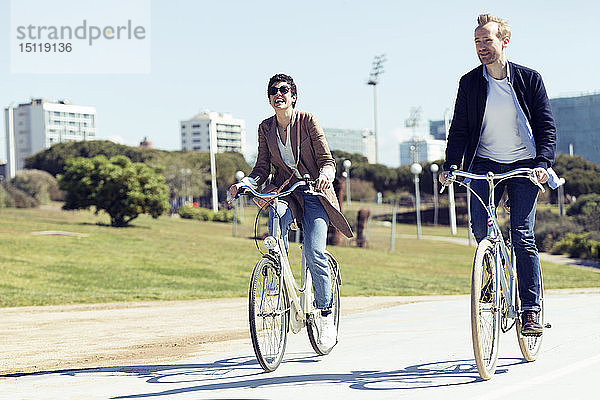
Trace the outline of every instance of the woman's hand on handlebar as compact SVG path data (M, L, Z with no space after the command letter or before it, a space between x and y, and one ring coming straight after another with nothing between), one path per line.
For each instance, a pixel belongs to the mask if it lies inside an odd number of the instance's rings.
M236 184L231 185L229 189L228 188L227 198L227 202L230 204L235 200L238 194L240 187L244 184L240 183L236 183Z
M318 192L322 192L330 186L330 184L331 184L329 180L324 174L320 174L318 178L314 181L314 190Z
M234 184L232 184L229 189L229 195L232 197L230 198L235 198L235 196L236 196L240 186L242 186L238 183Z

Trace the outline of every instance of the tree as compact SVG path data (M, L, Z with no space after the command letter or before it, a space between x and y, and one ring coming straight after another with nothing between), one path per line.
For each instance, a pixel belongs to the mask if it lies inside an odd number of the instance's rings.
M46 171L55 176L64 172L64 168L68 159L78 157L90 158L99 155L103 155L109 158L119 155L124 155L134 162L143 162L147 163L152 160L159 157L164 151L146 148L128 146L105 140L98 140L94 141L82 141L58 143L33 155L26 158L25 164L25 168L30 169L37 169Z
M553 168L559 176L565 178L565 193L579 197L580 195L592 193L600 193L600 165L587 160L580 156L571 156L564 154L557 154Z
M398 176L397 171L381 164L360 164L354 168L354 164L351 169L351 177L361 179L372 183L376 191L380 192L393 191L397 188L395 186Z
M108 141L82 141L60 143L26 158L26 167L44 170L55 176L64 173L67 159L79 157L89 158L99 155L103 155L109 158L119 155L125 156L133 162L143 162L151 168L160 168L170 189L171 196L176 197L209 197L211 184L209 152L185 151L169 151L128 146L118 144ZM220 198L225 200L227 188L234 182L235 171L242 170L246 175L251 169L242 154L233 152L216 153L217 182Z
M111 217L111 226L120 227L126 226L140 214L146 213L155 218L168 211L169 188L164 182L164 178L157 168L151 168L142 163L132 163L130 159L124 156L116 156L109 159L102 155L91 158L78 157L66 161L64 174L58 177L60 188L66 192L64 210L85 209L94 206L97 214L101 209Z
M163 154L160 158L153 160L152 164L156 164L156 166L165 165L163 174L166 182L170 189L170 197L200 197L204 195L208 187L206 182L210 180L210 174L206 169L198 160L201 153L197 152L177 151Z

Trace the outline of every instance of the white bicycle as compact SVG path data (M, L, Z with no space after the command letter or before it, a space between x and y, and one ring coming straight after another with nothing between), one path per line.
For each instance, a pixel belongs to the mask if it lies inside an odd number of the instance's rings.
M257 263L252 274L249 291L249 321L250 333L256 358L263 369L268 372L274 371L281 363L286 347L288 330L297 333L306 325L310 342L315 352L320 355L327 355L334 346L325 347L318 341L319 333L316 321L318 309L315 308L311 276L302 250L301 282L299 286L293 275L279 224L280 216L276 213L278 200L289 195L295 190L302 187L312 192L311 182L307 180L295 183L289 190L279 193L275 192L264 194L259 193L247 185L241 186L238 195L251 195L271 201L270 206L275 210L272 223L273 229L272 235L265 238L264 243L268 250ZM332 255L326 251L332 288L332 310L336 332L339 326L340 300L339 286L342 282L338 263Z
M500 330L507 333L515 324L518 343L524 358L528 361L535 361L540 351L543 336L522 336L521 331L521 306L517 286L517 276L516 261L509 231L508 245L504 240L497 220L494 196L494 188L502 181L515 178L528 179L544 191L543 186L538 182L534 170L529 168L521 168L501 174L489 172L485 175L479 175L457 170L452 166L446 183L441 190L453 182L466 187L464 183L455 179L458 177L481 180L487 180L489 187L489 194L487 204L476 192L470 191L484 207L488 215L488 234L477 246L473 263L471 286L471 320L472 342L476 364L479 374L483 379L488 380L494 375L497 363ZM544 324L544 295L542 273L540 268L540 323L546 328L550 328L550 324Z

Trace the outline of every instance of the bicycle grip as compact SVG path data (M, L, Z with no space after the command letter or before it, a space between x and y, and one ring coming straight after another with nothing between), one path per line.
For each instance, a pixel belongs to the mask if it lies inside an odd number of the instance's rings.
M455 165L451 165L449 170L446 179L442 184L442 186L440 190L440 194L442 194L446 187L453 183L454 182L453 173L454 171L458 170L458 167Z

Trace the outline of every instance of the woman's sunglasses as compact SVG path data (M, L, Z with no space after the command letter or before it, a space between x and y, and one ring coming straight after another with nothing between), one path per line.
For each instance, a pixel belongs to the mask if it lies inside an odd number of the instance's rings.
M272 96L272 95L276 95L279 92L284 95L288 93L290 90L291 89L287 86L282 86L280 87L270 87L268 90L268 94Z

